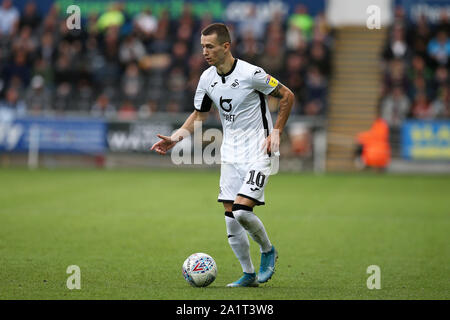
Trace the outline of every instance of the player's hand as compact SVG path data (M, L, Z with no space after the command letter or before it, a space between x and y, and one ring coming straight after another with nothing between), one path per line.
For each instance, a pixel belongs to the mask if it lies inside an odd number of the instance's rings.
M156 143L152 146L150 150L154 151L153 150L162 155L165 155L167 152L169 150L175 146L175 144L179 141L173 141L170 137L157 134L157 135L161 140ZM180 140L182 139L181 137Z
M274 129L271 133L266 139L264 145L268 154L272 154L279 155L280 135L279 130Z

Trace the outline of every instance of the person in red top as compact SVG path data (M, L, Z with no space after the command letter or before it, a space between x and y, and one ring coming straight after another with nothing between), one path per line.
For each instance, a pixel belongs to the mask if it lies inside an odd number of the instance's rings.
M361 155L361 159L366 167L370 167L378 169L385 169L389 165L391 157L391 151L389 141L389 127L386 121L381 117L379 111L376 119L368 131L360 132L357 136L357 140L362 150Z

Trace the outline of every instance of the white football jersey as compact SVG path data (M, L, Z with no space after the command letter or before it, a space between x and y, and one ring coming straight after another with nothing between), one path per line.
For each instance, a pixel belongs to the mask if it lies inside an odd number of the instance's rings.
M278 84L277 80L269 75L261 68L236 58L232 68L227 74L221 75L217 72L216 67L212 66L203 72L199 81L194 100L194 108L201 112L208 112L213 104L218 108L223 129L223 137L221 149L221 161L229 163L244 163L267 160L269 156L263 146L265 140L272 130L273 125L268 106L267 95L271 93Z

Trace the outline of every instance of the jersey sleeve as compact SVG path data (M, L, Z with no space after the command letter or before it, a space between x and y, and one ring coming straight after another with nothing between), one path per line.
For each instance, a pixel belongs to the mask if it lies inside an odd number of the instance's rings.
M194 106L195 110L202 112L206 112L210 111L212 105L212 101L207 92L205 83L206 83L204 76L202 75L200 78L196 91L194 98Z
M268 74L261 68L257 67L253 72L252 77L252 85L254 89L266 95L268 95L276 88L278 84L278 80Z

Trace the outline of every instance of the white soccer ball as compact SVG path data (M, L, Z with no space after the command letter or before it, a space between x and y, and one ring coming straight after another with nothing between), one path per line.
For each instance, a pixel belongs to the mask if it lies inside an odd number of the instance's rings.
M209 285L216 279L217 273L217 267L216 263L212 257L207 254L203 253L194 253L185 260L182 267L182 272L185 279L189 284L195 287L205 287Z

